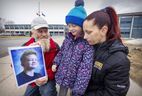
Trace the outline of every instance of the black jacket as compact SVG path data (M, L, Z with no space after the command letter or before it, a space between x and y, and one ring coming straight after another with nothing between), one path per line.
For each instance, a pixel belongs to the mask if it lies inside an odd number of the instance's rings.
M129 88L129 77L130 63L128 58L127 57L128 52L128 48L123 45L120 41L116 40L112 41L106 42L105 43L97 45L94 46L95 50L94 57L94 65L93 69L92 76L87 89L85 93L85 96L126 96L126 94Z

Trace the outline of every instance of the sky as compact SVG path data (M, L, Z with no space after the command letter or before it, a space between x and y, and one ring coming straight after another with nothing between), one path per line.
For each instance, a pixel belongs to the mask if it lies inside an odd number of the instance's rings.
M17 24L30 24L32 20L33 19L38 16L36 14L38 11L39 1L40 3L40 11L45 14L45 17L44 17L48 22L50 24L65 24L65 17L70 10L74 7L74 4L75 0L0 0L0 18L5 18L5 19L14 21ZM113 6L118 14L122 13L137 12L142 12L142 0L84 0L85 4L85 6L84 6L88 14L92 13L94 11L99 10L108 6Z

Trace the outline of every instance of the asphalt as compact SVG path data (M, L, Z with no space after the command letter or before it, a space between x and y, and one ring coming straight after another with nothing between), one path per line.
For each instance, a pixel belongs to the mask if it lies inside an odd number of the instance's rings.
M0 96L23 96L23 94L25 90L26 86L24 86L18 89L16 86L16 83L15 78L13 72L13 68L12 70L10 58L11 57L7 56L5 57L0 58Z

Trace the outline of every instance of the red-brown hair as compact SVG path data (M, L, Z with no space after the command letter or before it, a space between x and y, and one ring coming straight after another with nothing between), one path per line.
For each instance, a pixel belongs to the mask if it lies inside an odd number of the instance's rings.
M115 11L112 7L107 7L101 10L97 11L96 11L87 16L85 20L94 20L94 25L96 25L101 29L104 25L108 26L108 31L106 37L108 42L108 40L120 39L118 40L123 41L121 40L120 29L118 21L118 17Z

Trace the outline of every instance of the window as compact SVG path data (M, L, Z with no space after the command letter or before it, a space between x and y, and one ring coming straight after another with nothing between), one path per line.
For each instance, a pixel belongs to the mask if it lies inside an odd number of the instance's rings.
M131 26L132 21L132 17L128 16L129 17L121 17L120 22L120 27L130 28Z
M142 28L142 16L138 16L134 18L134 22L133 27L136 28Z
M126 37L129 38L130 34L130 29L121 29L121 35L122 37Z
M133 29L132 32L132 38L142 38L142 29Z

